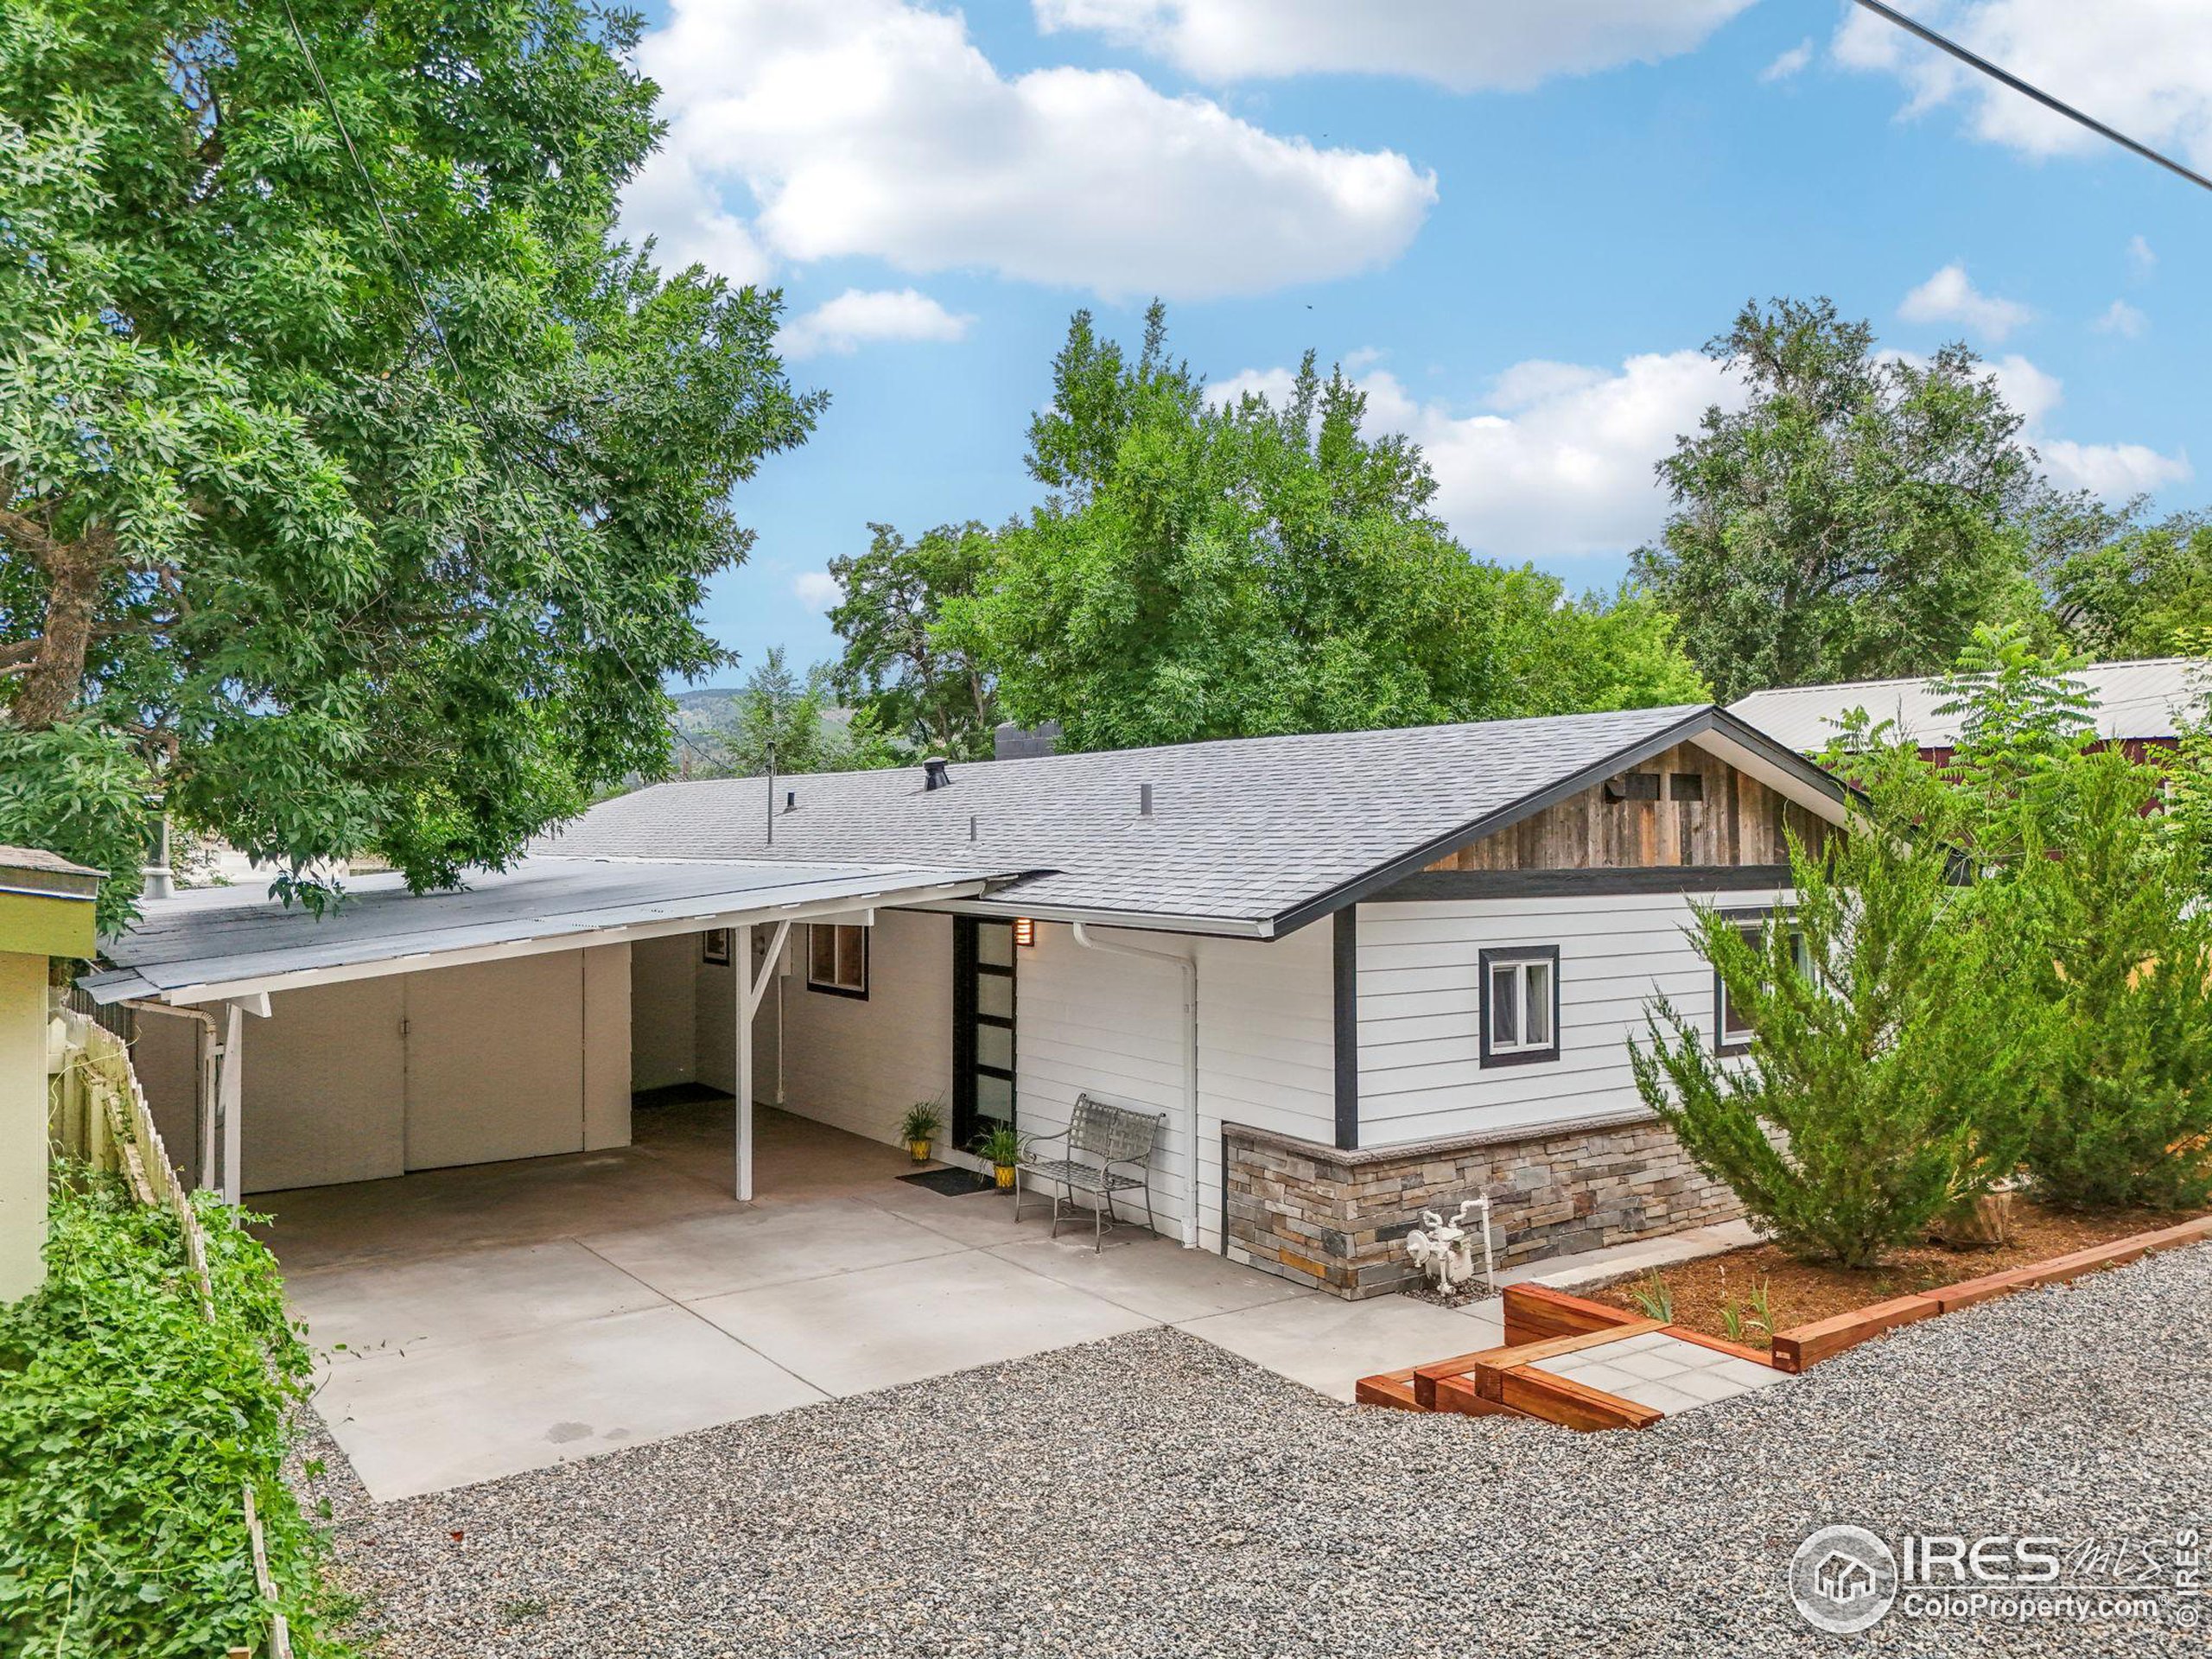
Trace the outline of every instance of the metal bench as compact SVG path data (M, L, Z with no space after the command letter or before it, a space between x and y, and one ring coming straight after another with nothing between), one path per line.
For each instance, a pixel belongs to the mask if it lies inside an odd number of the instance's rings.
M1015 1172L1015 1218L1020 1218L1024 1175L1055 1184L1062 1190L1054 1193L1052 1236L1056 1236L1063 1202L1072 1202L1077 1192L1090 1195L1094 1220L1094 1249L1103 1249L1103 1230L1121 1224L1112 1205L1115 1192L1141 1188L1145 1198L1147 1229L1157 1232L1149 1187L1150 1166L1166 1114L1146 1114L1078 1096L1068 1129L1027 1142ZM1042 1155L1057 1146L1058 1155Z

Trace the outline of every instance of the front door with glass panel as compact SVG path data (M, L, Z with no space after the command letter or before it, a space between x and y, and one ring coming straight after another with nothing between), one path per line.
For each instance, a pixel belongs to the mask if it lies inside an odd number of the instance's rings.
M955 994L953 1144L964 1149L993 1128L1015 1122L1015 952L1011 923L957 916L954 919Z

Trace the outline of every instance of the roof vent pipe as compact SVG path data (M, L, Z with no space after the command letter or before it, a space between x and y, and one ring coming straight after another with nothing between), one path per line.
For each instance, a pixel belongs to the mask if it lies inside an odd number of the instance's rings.
M978 840L978 819L976 815L971 814L969 820L969 840L972 842Z
M149 900L167 899L175 896L175 890L170 855L170 823L164 812L158 817L147 861L142 868L142 896Z
M948 771L949 762L944 757L929 757L923 761L925 791L935 791L949 785L950 780Z
M786 791L784 810L788 813L796 810L796 791Z
M1150 817L1154 811L1154 785L1150 783L1144 783L1140 785L1139 811L1141 817Z

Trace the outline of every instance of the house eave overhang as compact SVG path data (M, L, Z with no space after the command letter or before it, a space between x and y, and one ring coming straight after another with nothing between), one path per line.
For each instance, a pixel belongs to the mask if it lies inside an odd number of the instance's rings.
M812 895L771 888L747 897L702 895L692 902L662 907L683 912L551 927L523 935L413 950L366 947L352 960L226 975L214 962L192 963L190 973L162 972L161 964L125 963L82 979L79 984L100 1005L134 999L186 1007L262 997L271 993L620 944L750 924L804 921L828 917L872 922L877 908L928 906L982 894L999 878L976 877L957 880L918 880L904 884L891 877L842 885L838 891Z

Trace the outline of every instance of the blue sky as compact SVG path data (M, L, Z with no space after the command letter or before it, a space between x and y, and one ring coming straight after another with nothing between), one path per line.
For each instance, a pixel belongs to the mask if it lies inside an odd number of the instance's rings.
M688 0L652 10L641 61L664 86L671 143L625 200L628 230L660 236L665 254L785 290L792 378L833 397L816 438L739 491L739 514L760 536L751 563L716 582L705 620L747 665L779 644L800 664L832 656L826 563L866 545L871 520L916 532L943 521L1004 519L1037 499L1021 466L1025 429L1072 309L1129 338L1151 294L1167 297L1173 346L1218 385L1276 384L1309 344L1368 384L1374 416L1428 448L1455 533L1484 556L1533 562L1579 588L1611 584L1664 511L1649 467L1728 385L1694 353L1751 296L1827 295L1906 353L1962 337L1995 365L2055 478L2117 498L2148 490L2161 509L2201 505L2212 494L2212 437L2204 429L2212 196L1970 77L1854 8L1802 0L1405 0L1365 7L1311 0L1007 0L956 10L907 0ZM2179 0L1919 0L1918 10L2024 74L2205 168L2212 162L2212 35Z

